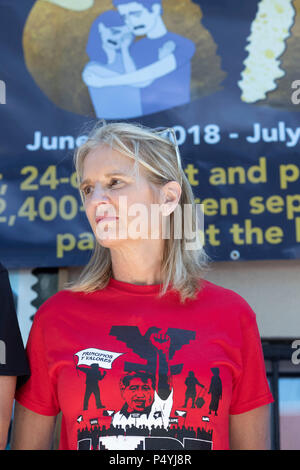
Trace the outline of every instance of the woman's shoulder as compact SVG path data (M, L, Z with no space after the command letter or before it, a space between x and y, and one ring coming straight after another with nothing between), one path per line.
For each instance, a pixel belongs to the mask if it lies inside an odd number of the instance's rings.
M239 301L241 300L244 301L243 297L239 294L232 288L225 287L208 280L205 279L201 281L202 285L202 289L203 291L206 295L222 297L223 299Z
M60 312L64 313L66 306L70 306L70 303L77 299L82 293L77 292L73 292L66 289L62 289L51 296L42 303L39 307L34 317L35 321L55 316L57 318L60 314Z
M256 315L248 302L242 295L238 293L234 290L230 288L221 286L205 279L202 283L202 290L201 288L202 295L198 298L208 303L209 305L229 314L237 315L240 317L251 320L256 319Z

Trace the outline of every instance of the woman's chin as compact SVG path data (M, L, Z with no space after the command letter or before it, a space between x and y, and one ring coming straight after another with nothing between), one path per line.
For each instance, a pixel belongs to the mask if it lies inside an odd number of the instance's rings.
M124 241L112 236L104 236L104 237L97 235L96 239L99 244L104 247L107 248L113 247L119 245Z

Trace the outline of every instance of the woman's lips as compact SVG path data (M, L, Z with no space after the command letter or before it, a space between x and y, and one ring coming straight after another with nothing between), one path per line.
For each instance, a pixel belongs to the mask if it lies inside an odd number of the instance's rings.
M107 221L105 222L111 221L118 220L118 217L97 217L96 220L96 224L97 224L103 221Z

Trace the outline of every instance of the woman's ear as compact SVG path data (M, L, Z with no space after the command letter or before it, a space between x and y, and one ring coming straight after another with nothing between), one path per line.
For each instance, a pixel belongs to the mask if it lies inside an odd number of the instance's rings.
M175 209L179 202L182 190L181 189L180 184L175 181L170 181L163 186L161 190L161 209L162 215L167 216L171 214Z

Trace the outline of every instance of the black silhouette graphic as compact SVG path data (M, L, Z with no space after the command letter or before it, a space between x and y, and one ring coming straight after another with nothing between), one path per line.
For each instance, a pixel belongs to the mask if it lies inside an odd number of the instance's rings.
M218 416L217 412L219 404L219 401L222 397L222 384L221 380L219 376L219 368L211 368L211 370L213 374L213 376L211 380L210 387L208 393L211 394L211 401L209 407L209 413L210 415L213 410L215 412L215 416Z
M186 389L185 398L185 402L183 406L185 409L187 406L187 404L190 398L192 401L192 408L195 408L195 401L197 393L196 389L197 385L203 388L204 388L204 385L200 384L196 377L195 376L193 371L190 371L188 376L185 381Z
M102 374L97 363L93 363L90 368L76 366L76 370L77 369L86 374L86 388L84 398L84 402L83 409L87 411L89 400L92 394L94 395L96 402L96 406L99 410L99 408L105 408L105 405L102 404L100 398L100 390L98 384L99 381L103 380L106 374L106 370Z
M173 396L171 384L171 377L169 365L169 352L171 341L170 337L166 334L162 332L160 333L152 333L149 338L149 341L153 346L155 353L157 366L156 371L156 375L152 374L147 371L134 371L127 373L120 382L120 389L122 397L125 403L121 410L114 415L112 424L124 427L130 424L136 425L141 424L149 426L161 426L168 427L169 423L169 418L173 403Z
M197 395L197 397L195 401L196 407L199 408L203 408L201 407L205 404L204 395L206 390L205 386L203 386L202 393Z
M150 336L159 332L162 328L154 327L149 328L144 336L140 334L139 327L123 325L121 326L114 326L111 328L110 335L115 336L118 340L123 342L138 355L143 359L147 361L146 365L138 363L126 362L124 366L125 371L128 372L136 371L137 372L143 370L155 375L156 368L156 352L150 340ZM176 351L179 351L183 345L189 344L191 340L194 340L196 334L194 331L172 328L168 328L166 333L170 339L170 345L168 354L171 361ZM172 376L180 374L183 366L183 364L176 364L171 366L170 367L170 373Z
M212 446L212 430L207 431L203 428L197 427L197 428L182 426L183 427L172 426L167 430L162 427L153 427L149 430L148 426L126 426L125 429L120 426L115 426L111 425L108 427L98 425L89 429L85 427L79 430L77 434L78 440L78 450L111 450L107 446L108 442L104 438L111 436L126 437L135 436L140 436L140 442L133 450L157 450L161 449L178 450L211 450Z

